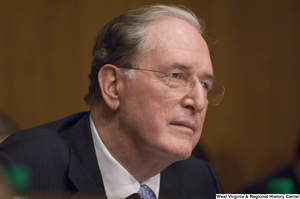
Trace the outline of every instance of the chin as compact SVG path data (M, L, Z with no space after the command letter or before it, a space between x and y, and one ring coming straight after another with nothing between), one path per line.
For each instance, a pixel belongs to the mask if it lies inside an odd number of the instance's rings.
M193 142L189 139L181 139L170 137L167 138L169 139L157 140L156 140L154 148L156 148L155 151L164 156L161 156L166 160L170 160L171 162L175 162L188 159L191 156L193 148Z
M188 151L190 152L187 152L183 154L181 154L181 160L185 160L189 158L191 156L192 152L193 151Z
M175 162L188 159L191 156L192 152L192 148L190 147L180 147L178 148L173 150L168 154L169 156L174 158L174 162Z

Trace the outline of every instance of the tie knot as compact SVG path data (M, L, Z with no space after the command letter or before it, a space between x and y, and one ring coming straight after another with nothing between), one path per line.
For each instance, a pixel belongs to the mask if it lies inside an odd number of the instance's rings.
M142 184L138 192L139 196L140 194L141 199L155 199L155 196L153 192L147 185L143 184L143 186Z

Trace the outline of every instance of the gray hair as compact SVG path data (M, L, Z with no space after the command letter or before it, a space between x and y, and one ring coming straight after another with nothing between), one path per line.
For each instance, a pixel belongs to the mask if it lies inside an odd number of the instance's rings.
M156 20L167 17L171 17L178 18L185 21L195 27L202 36L204 29L204 23L198 19L194 13L186 8L180 7L161 5L150 5L152 6L147 6L137 9L128 11L118 16L105 25L96 37L96 42L93 49L93 59L91 67L91 74L89 75L90 83L88 95L84 99L88 105L93 105L101 96L100 88L98 82L98 73L104 64L111 64L120 67L126 67L133 66L138 67L138 64L147 51L145 45L144 45L146 37L146 28L148 24Z

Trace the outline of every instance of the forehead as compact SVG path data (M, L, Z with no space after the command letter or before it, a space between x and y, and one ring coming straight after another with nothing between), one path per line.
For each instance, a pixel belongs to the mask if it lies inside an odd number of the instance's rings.
M210 57L208 48L205 41L198 31L194 27L188 23L182 20L175 18L166 18L158 20L151 23L147 26L147 34L146 38L145 45L148 51L147 55L145 57L144 62L148 67L157 69L163 67L184 66L191 70L195 72L199 72L212 73L212 69Z

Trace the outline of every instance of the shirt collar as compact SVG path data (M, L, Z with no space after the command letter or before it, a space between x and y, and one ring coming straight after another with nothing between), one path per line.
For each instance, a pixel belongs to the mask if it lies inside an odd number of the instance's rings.
M96 153L98 163L101 173L102 177L107 198L110 199L116 199L125 198L134 193L137 193L139 189L141 184L125 169L122 165L115 160L105 146L100 137L95 127L93 120L90 115L90 123L92 135ZM152 189L157 199L159 194L160 178L160 174L158 174L141 183L145 184Z

